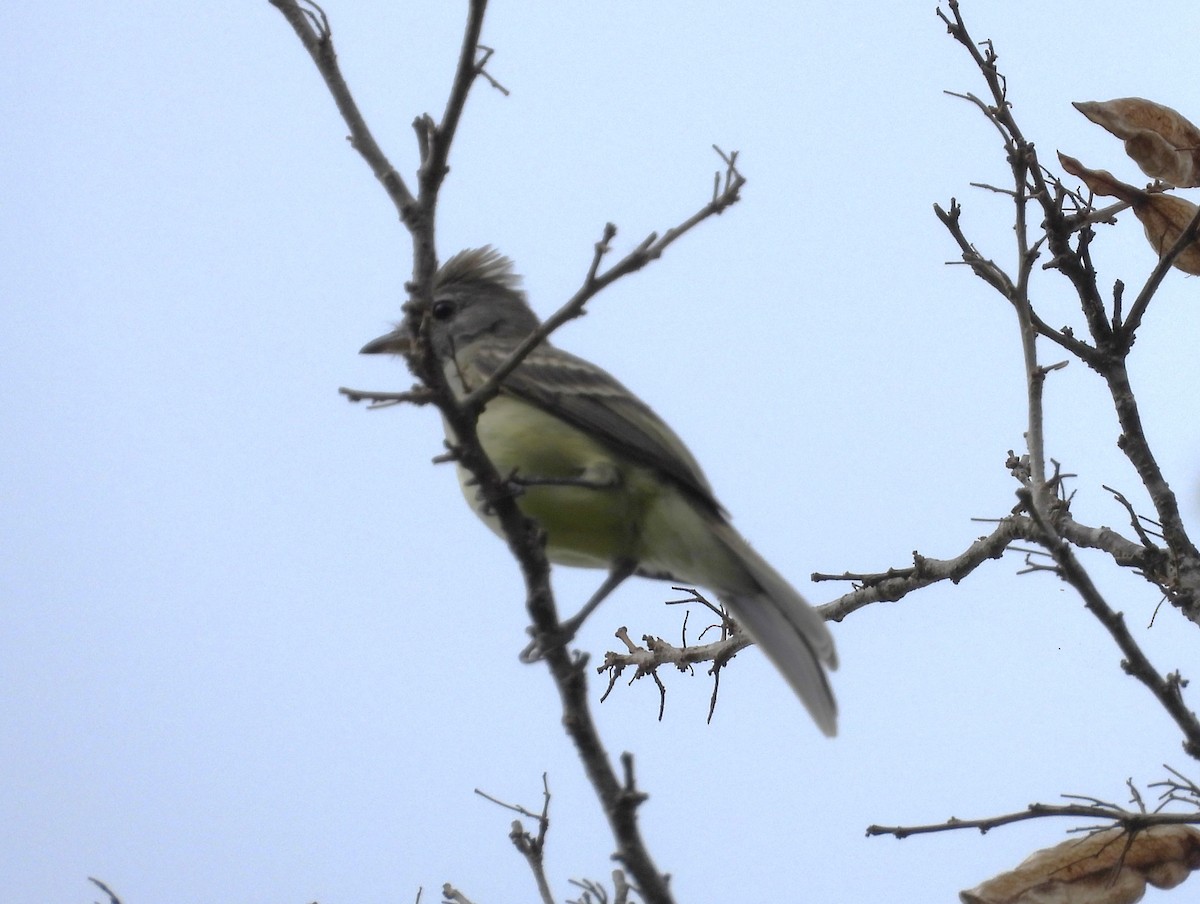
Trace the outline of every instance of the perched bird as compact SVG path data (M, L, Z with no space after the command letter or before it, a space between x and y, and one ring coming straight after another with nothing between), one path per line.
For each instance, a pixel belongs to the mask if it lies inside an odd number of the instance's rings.
M547 558L553 563L608 569L608 576L581 616L632 573L710 589L781 671L825 735L836 733L836 704L823 666L837 668L834 641L822 617L734 530L695 459L674 432L642 401L601 368L543 341L506 378L478 418L478 440L498 471L521 487L518 506L545 530ZM528 304L510 260L489 247L459 252L437 271L428 323L433 350L454 392L461 397L483 383L541 323ZM364 345L362 353L403 353L413 338L403 326ZM461 465L458 471L467 501L493 530L500 530Z

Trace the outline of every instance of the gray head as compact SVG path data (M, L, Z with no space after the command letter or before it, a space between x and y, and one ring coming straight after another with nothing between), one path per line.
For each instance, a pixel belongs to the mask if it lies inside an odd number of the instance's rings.
M445 262L434 277L433 302L427 316L433 348L439 358L448 358L457 350L481 339L492 339L513 345L538 327L540 321L528 305L511 261L490 246L460 252ZM403 323L392 332L371 341L361 349L361 353L403 353L411 346L412 335Z

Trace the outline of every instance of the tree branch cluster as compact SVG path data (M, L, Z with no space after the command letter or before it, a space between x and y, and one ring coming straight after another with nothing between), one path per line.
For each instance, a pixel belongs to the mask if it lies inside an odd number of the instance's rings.
M1144 685L1181 731L1185 754L1200 760L1200 724L1182 696L1188 681L1177 671L1164 673L1155 667L1075 554L1080 548L1102 551L1117 565L1137 572L1191 624L1200 624L1200 558L1181 517L1177 499L1154 456L1139 413L1126 362L1154 294L1179 256L1195 248L1200 229L1200 210L1164 248L1128 313L1123 315L1123 284L1118 281L1108 299L1098 284L1091 256L1095 224L1108 223L1130 203L1097 210L1091 197L1069 187L1040 162L1036 149L1018 127L992 44L971 38L955 0L949 0L947 12L937 11L952 38L968 52L988 87L986 100L971 94L954 94L971 102L997 130L1013 177L1012 188L985 187L1010 196L1014 204L1015 276L978 250L963 229L958 201L934 211L960 250L962 262L1015 309L1025 358L1028 410L1025 452L1009 454L1008 467L1018 485L1016 506L987 534L951 560L937 561L914 554L914 567L873 574L813 575L816 580L852 580L856 589L826 605L827 617L839 619L870 602L897 599L941 579L956 582L989 559L999 558L1019 541L1036 544L1041 553L1026 552L1026 571L1051 571L1073 587L1122 652L1122 669ZM1105 901L1139 900L1147 882L1169 888L1200 865L1200 833L1189 827L1200 823L1200 799L1195 784L1167 766L1170 775L1158 807L1148 813L1131 782L1135 811L1089 797L1065 806L1033 804L1021 812L970 820L953 818L930 826L869 826L867 834L909 835L965 828L987 830L1026 819L1067 816L1101 822L1086 829L1099 843L1083 848L1066 844L1034 855L1024 865L962 895L967 902L1093 901L1097 872L1110 884ZM1137 474L1155 511L1153 518L1139 514L1125 495L1106 487L1129 517L1131 537L1107 526L1095 527L1076 522L1057 462L1051 475L1046 473L1042 388L1048 376L1062 365L1041 365L1037 353L1038 340L1047 340L1098 375L1108 388L1120 434L1118 445ZM1053 328L1035 311L1030 289L1035 263L1046 251L1050 258L1041 267L1064 276L1077 300L1087 329L1083 338L1069 326ZM1030 227L1030 204L1041 222L1036 231ZM1135 862L1144 852L1150 872ZM1104 860L1115 841L1118 857Z
M507 93L484 68L494 52L480 43L487 0L471 0L457 67L440 122L426 114L413 121L419 154L415 194L375 141L339 68L328 17L313 0L270 0L292 27L321 74L349 130L350 142L382 184L412 238L415 274L407 287L410 297L403 307L408 329L417 339L406 358L419 386L406 393L379 393L342 389L350 399L392 404L404 402L436 405L458 440L445 458L456 460L471 472L481 494L498 519L525 580L527 608L535 637L557 637L560 622L549 581L549 569L539 528L519 511L511 488L483 452L476 431L476 418L488 400L498 392L501 381L541 342L563 323L581 315L587 302L606 287L657 259L681 236L738 201L745 181L736 166L736 152L727 154L716 148L725 168L715 176L711 198L689 217L661 234L652 233L606 270L601 267L617 231L612 223L606 225L580 289L502 365L494 377L462 401L455 398L433 353L426 324L438 262L435 241L435 219L439 192L448 170L449 151L469 92L479 77ZM671 902L667 877L656 868L640 835L636 813L645 796L633 786L632 760L625 763L625 780L621 780L610 762L590 712L584 658L559 645L545 643L542 654L560 694L564 724L609 821L616 847L614 858L623 865L646 902Z
M1025 554L1025 571L1050 571L1072 586L1121 651L1125 671L1143 684L1179 728L1187 755L1200 760L1200 724L1184 700L1185 677L1155 668L1074 553L1076 549L1098 550L1119 566L1137 572L1188 621L1200 626L1200 556L1181 517L1177 498L1157 462L1142 423L1127 362L1154 295L1171 267L1195 248L1200 212L1168 243L1126 313L1121 282L1108 294L1099 287L1091 256L1096 227L1145 202L1136 191L1105 209L1048 169L1017 124L994 46L971 37L955 0L936 12L950 35L970 56L985 84L983 94L955 93L975 107L997 131L1013 179L1008 187L982 186L1011 198L1015 245L1010 269L981 252L965 233L959 201L933 207L967 267L1013 308L1024 359L1027 420L1024 450L1009 453L1006 465L1016 484L1016 505L956 555L942 560L914 551L911 564L874 572L817 573L814 582L849 581L853 588L819 608L827 620L839 621L873 603L896 602L933 583L962 581L982 565L1011 551ZM350 141L389 195L412 239L414 268L403 312L414 341L407 363L419 383L407 392L342 391L354 402L435 404L459 441L446 455L468 468L499 521L523 576L534 638L554 637L560 625L540 530L518 510L512 489L484 454L474 428L477 415L528 353L610 284L656 260L678 237L737 202L744 182L734 154L724 154L709 200L677 226L647 237L606 269L617 227L605 225L579 289L488 381L463 400L456 400L433 353L426 324L437 265L435 218L438 198L466 98L478 78L507 93L485 69L494 52L480 43L487 0L470 0L456 71L440 121L424 114L414 121L419 163L409 181L389 161L373 137L339 69L328 18L312 0L270 0L290 24L321 74L350 132ZM1058 464L1048 457L1044 437L1044 385L1062 363L1043 365L1038 351L1046 342L1089 367L1107 386L1120 432L1119 445L1144 488L1154 513L1143 516L1122 493L1112 493L1130 518L1130 533L1076 521ZM607 817L615 847L614 901L623 902L630 892L625 873L645 902L671 902L668 877L656 867L641 837L636 814L645 794L636 786L631 755L621 757L621 775L604 749L589 708L585 657L553 643L542 645L544 660L559 692L563 722ZM907 835L966 827L982 830L1045 815L1083 817L1118 827L1129 839L1153 829L1200 821L1200 797L1194 785L1175 772L1159 809L1131 811L1093 799L1064 806L1033 805L1019 813L976 820L952 820L933 826L871 826L869 834ZM689 671L697 664L711 662L714 706L721 668L749 642L721 616L721 639L698 645L675 645L649 635L636 644L624 627L616 634L624 649L609 652L599 671L608 673L608 696L621 676L652 677L660 690L660 717L666 690L656 671L663 666ZM1078 300L1084 330L1051 326L1034 306L1030 287L1041 271L1057 271ZM503 804L538 823L533 835L516 819L510 837L531 868L543 901L553 901L541 864L549 823L549 787L540 814ZM599 884L579 882L583 902L607 900ZM467 900L448 884L446 900ZM1184 813L1164 812L1168 804L1185 807Z

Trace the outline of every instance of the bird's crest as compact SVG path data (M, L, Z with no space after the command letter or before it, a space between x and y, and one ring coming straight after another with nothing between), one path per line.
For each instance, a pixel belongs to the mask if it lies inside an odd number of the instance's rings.
M458 284L478 284L495 287L524 298L521 288L521 277L513 270L513 261L488 245L481 248L464 250L454 255L444 263L435 276L434 289L442 289Z

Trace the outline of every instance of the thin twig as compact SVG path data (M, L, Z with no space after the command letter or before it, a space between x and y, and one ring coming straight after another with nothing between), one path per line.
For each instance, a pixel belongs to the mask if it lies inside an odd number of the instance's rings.
M870 825L866 830L867 836L891 835L899 839L917 835L965 829L978 829L981 834L1002 826L1033 819L1070 817L1103 820L1133 833L1157 825L1200 825L1200 813L1162 813L1150 814L1138 811L1129 811L1112 806L1070 804L1066 805L1035 804L1024 810L996 816L973 819L961 819L952 817L941 823L907 826ZM1085 830L1090 831L1096 827L1088 826Z
M617 280L639 270L662 255L672 243L705 220L722 212L740 199L740 191L746 180L735 167L736 153L728 155L713 146L726 164L726 188L680 224L667 230L660 236L653 232L619 261L603 272L599 270L602 258L610 252L612 239L616 236L616 227L611 223L606 224L601 240L595 244L593 258L583 283L573 296L519 344L509 357L478 387L462 400L463 407L469 410L479 409L497 393L501 384L534 349L565 323L582 315L587 302Z
M340 70L332 41L332 31L326 15L320 6L310 0L270 0L289 23L312 58L350 132L350 143L363 158L384 187L406 224L417 210L417 201L375 140Z
M109 904L121 904L119 897L102 881L93 877L88 877L88 881L96 886L109 897Z
M434 396L426 387L418 386L411 390L399 392L360 390L339 386L338 393L347 397L348 401L355 403L365 401L372 403L370 407L374 408L403 403L422 405L434 403Z

